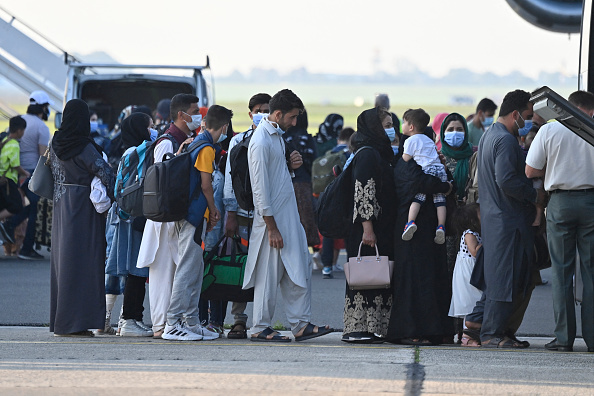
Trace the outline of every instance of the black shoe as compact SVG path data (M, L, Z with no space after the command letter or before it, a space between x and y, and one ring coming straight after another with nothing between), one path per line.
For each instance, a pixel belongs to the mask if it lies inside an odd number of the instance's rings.
M351 332L353 333L344 334L341 339L341 341L349 343L358 344L370 344L374 343L375 338L373 334L366 332Z
M558 341L556 337L555 339L544 345L547 350L563 352L572 352L574 347L570 346L565 346L558 344Z
M15 243L14 236L14 230L13 230L8 226L3 223L0 223L0 234L2 238L5 242L8 242L13 244Z
M29 252L25 252L21 250L18 255L18 258L26 260L44 260L45 258L41 255L35 251L33 250Z

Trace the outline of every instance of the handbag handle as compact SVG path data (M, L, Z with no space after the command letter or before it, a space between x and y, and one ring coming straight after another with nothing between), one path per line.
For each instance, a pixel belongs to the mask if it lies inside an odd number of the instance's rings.
M361 250L363 243L363 241L361 241L358 252L357 261L360 262L361 262ZM377 244L375 244L376 255L376 259L378 262L381 261Z

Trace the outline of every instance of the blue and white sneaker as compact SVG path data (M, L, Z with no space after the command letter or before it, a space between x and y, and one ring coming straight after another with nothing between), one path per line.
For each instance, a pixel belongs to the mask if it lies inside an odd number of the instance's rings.
M417 226L414 221L409 221L405 226L404 231L402 235L402 240L407 241L412 239L417 229Z
M436 234L434 240L435 243L438 244L444 244L445 240L445 229L443 225L439 225L436 229Z

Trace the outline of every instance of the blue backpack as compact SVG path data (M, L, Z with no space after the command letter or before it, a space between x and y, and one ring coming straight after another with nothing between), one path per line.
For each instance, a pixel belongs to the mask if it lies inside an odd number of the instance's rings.
M122 157L119 163L115 186L115 197L120 209L127 215L136 217L143 216L143 203L144 181L147 169L154 164L154 156L155 142L149 141L145 141L132 151ZM166 134L162 136L172 141L174 150L176 150L177 143L171 135Z

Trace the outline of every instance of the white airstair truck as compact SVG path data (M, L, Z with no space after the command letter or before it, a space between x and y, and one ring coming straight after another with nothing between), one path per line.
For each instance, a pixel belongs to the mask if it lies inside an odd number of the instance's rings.
M210 107L214 102L214 92L209 58L207 57L205 66L136 65L88 63L80 61L9 13L0 6L0 74L27 93L40 89L46 91L53 102L52 106L56 113L55 122L59 128L62 108L68 100L76 98L84 100L110 130L114 127L122 110L128 105L145 105L154 110L161 99L170 98L178 93L189 93L199 97L199 107ZM5 104L0 103L0 116L9 117L18 113Z

